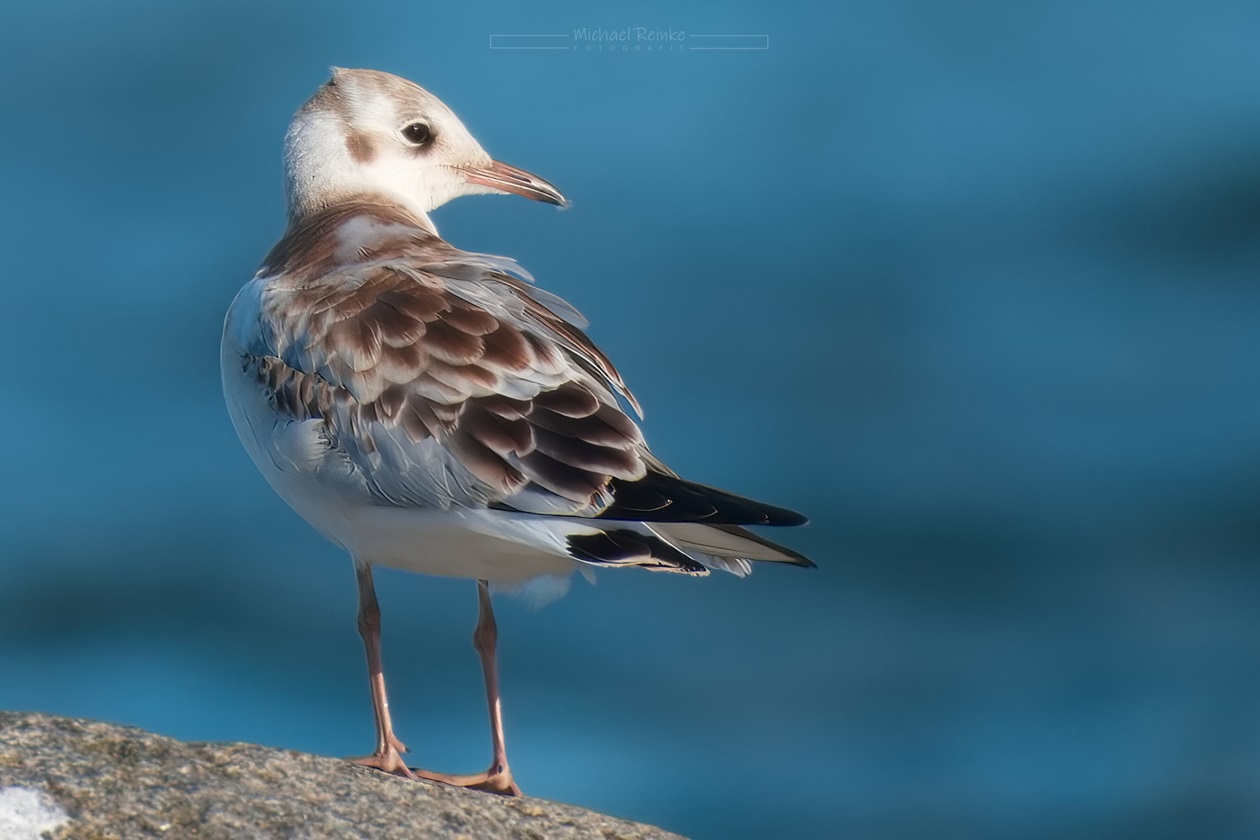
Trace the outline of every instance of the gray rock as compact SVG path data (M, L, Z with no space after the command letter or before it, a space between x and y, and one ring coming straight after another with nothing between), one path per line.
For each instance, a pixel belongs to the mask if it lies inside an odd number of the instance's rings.
M570 806L532 798L508 798L431 783L400 779L334 759L240 743L187 743L126 726L37 714L0 712L0 790L8 789L1 802L22 802L24 808L44 806L47 823L15 837L38 837L62 810L70 819L44 835L59 840L128 840L147 837L224 839L285 838L289 840L355 838L420 838L479 840L486 838L664 840L678 835ZM0 831L21 832L8 824L0 813ZM15 820L30 818L9 814Z

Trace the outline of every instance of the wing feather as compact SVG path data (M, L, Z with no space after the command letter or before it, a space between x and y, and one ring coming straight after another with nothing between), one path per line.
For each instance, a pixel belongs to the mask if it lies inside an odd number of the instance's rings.
M426 231L397 224L351 223L358 217L341 207L342 223L322 217L310 222L317 231L291 231L289 251L279 245L263 267L260 310L264 345L251 361L277 412L293 419L322 419L329 443L343 451L382 504L449 505L503 503L527 489L552 496L571 514L591 514L606 506L609 482L644 475L642 435L617 404L617 394L632 399L612 365L566 315L576 311L510 273L511 260L458 251ZM351 235L377 237L353 248L329 245L325 240ZM335 264L335 254L374 254L371 262Z

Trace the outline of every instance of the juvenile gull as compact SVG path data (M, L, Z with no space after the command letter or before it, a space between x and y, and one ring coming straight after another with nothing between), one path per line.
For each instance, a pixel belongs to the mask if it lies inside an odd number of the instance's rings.
M587 324L570 304L532 285L532 277L509 258L460 251L441 239L427 214L454 197L479 193L512 193L558 206L567 203L555 187L536 176L491 159L444 103L409 81L379 71L334 69L332 77L295 114L286 137L288 228L227 313L221 351L223 386L232 421L249 455L276 492L318 531L352 555L359 589L358 627L365 645L376 724L376 749L360 763L399 775L518 795L504 745L495 652L497 634L488 585L520 586L538 579L564 581L578 568L632 566L699 576L716 569L744 576L754 560L813 566L808 559L739 526L804 524L800 514L682 479L651 454L625 406L639 408L612 364L582 331ZM379 611L371 574L376 565L478 582L479 618L472 638L482 664L490 716L493 757L487 772L460 777L407 767L399 754L407 750L393 733L382 668Z

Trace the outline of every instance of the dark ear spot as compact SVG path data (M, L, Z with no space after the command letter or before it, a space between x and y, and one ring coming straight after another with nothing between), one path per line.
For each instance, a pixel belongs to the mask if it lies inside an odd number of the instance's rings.
M375 156L376 150L372 142L367 136L355 133L348 136L345 141L348 152L355 161L361 163L366 163L371 161Z

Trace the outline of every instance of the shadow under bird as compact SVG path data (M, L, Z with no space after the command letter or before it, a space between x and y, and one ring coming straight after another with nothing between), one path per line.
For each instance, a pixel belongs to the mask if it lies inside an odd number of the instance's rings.
M565 585L575 569L630 566L701 576L714 569L746 576L753 560L812 566L811 561L740 526L804 524L800 514L682 479L651 454L627 408L639 408L612 364L583 332L586 322L571 305L533 285L530 275L509 258L460 251L440 238L427 213L461 195L510 193L559 206L567 203L555 187L539 177L491 159L448 107L412 82L377 70L339 70L296 112L286 137L288 229L232 303L226 319L221 354L223 386L232 421L249 455L276 492L318 531L352 555L359 589L358 627L365 645L377 734L374 754L354 761L389 773L519 795L506 755L496 663L496 629L488 586ZM478 581L479 616L473 638L482 663L490 714L493 756L487 772L451 776L407 766L392 728L382 667L379 610L373 584L374 565Z

